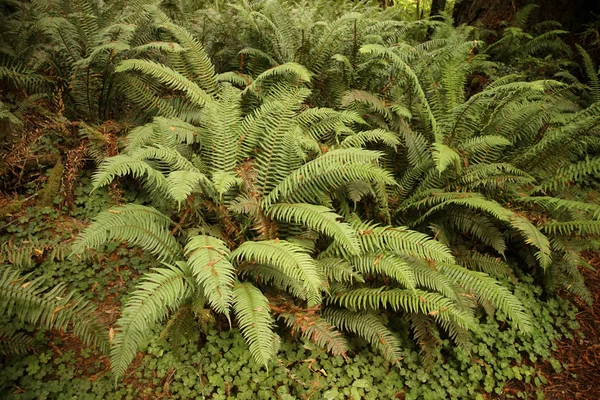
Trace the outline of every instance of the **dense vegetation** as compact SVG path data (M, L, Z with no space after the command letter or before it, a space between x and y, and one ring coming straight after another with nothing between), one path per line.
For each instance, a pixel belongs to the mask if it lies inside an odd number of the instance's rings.
M83 391L91 398L168 395L184 398L273 398L390 398L402 392L408 398L473 398L486 391L500 393L507 379L546 383L523 359L550 358L554 341L576 327L572 302L592 302L580 270L589 266L582 252L599 248L600 207L595 197L600 161L600 76L592 58L581 45L568 46L557 22L527 23L534 6L523 7L499 34L470 26L454 27L450 16L415 20L411 2L382 9L367 2L199 1L2 1L0 48L0 123L4 156L0 161L5 198L2 204L0 279L0 351L7 355L31 355L4 363L0 392L19 398L67 398ZM95 350L93 354L61 331L67 331ZM63 353L57 346L65 341L74 347ZM85 368L71 364L91 357ZM62 384L77 375L74 387ZM383 383L386 376L398 384Z

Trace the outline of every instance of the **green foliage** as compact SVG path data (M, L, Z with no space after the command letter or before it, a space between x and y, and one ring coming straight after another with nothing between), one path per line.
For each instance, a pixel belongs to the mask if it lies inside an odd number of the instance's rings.
M29 280L31 275L21 276L18 270L8 267L4 267L0 279L0 315L34 326L40 326L46 329L65 330L72 322L73 326L73 334L89 344L97 347L105 353L108 349L108 342L105 331L93 314L94 306L73 292L66 293L64 285L58 285L50 288L44 285L41 278ZM9 348L4 349L10 352L22 352L32 344L21 333L9 332L3 335L4 341L11 341L15 343Z
M545 78L567 64L555 61L569 52L558 25L548 22L529 28L526 22L533 6L523 7L496 42L488 46L479 39L484 33L469 27L452 28L452 21L407 22L398 13L400 6L381 12L363 2L333 6L327 2L217 1L210 6L186 1L92 3L72 0L49 4L14 2L1 18L10 28L0 36L0 80L7 88L0 99L0 118L28 128L24 100L44 106L57 131L78 131L98 166L92 178L90 195L80 192L71 215L95 220L77 233L69 260L63 257L68 240L47 238L49 229L30 228L31 211L2 227L16 238L3 246L2 263L36 270L30 287L38 287L42 275L65 278L79 288L81 277L96 279L88 296L103 292L103 299L127 290L109 349L114 377L124 376L137 353L150 342L165 339L178 349L214 336L213 327L239 328L256 366L249 374L278 384L281 398L302 394L284 388L311 377L314 393L325 386L311 365L297 376L279 358L279 319L315 353L314 344L333 355L319 360L330 366L351 355L350 344L366 342L383 355L373 365L403 381L407 398L444 397L461 377L474 384L455 388L464 397L499 389L494 380L511 377L504 358L518 359L518 353L493 359L485 330L492 326L497 340L552 340L537 329L539 305L534 296L514 293L533 275L550 296L560 287L587 301L592 300L578 269L587 266L580 252L598 249L600 208L586 193L598 173L599 125L598 74L589 55L579 47L587 87L562 70L562 82ZM179 396L230 396L234 378L221 370L209 374L210 393L181 371ZM369 391L374 381L352 368L353 384L332 385L322 392L325 398L395 396L391 388ZM77 180L71 154L60 149L61 158L39 196L41 205L51 205L62 180ZM423 386L402 367L415 364L414 341L443 385ZM452 376L437 365L443 352L452 352L458 372ZM32 344L17 333L11 337L17 352ZM15 316L31 324L48 323L48 307L39 319ZM467 366L469 348L481 356L482 364ZM243 394L250 379L240 378L234 395ZM90 327L75 332L93 343ZM71 147L77 139L66 133L59 138ZM250 360L237 346L231 357ZM258 366L266 366L271 376L259 371ZM542 353L528 344L523 350ZM518 367L513 376L530 370Z
M557 340L572 338L571 329L576 328L575 311L565 300L533 301L541 294L540 289L528 283L518 283L514 290L520 301L529 305L528 311L536 317L536 324L531 334L524 335L510 329L501 329L496 320L488 319L473 336L473 344L470 354L445 339L440 339L442 356L434 356L429 368L424 368L416 348L411 345L400 348L398 368L360 343L352 342L356 350L345 359L340 356L334 357L307 341L282 339L278 354L280 362L266 372L246 349L245 339L237 329L222 331L207 329L203 347L198 349L195 343L186 344L179 354L174 354L165 339L156 335L145 347L146 352L139 366L130 372L135 384L119 383L116 389L108 374L103 374L104 364L91 358L89 352L70 349L59 354L50 348L36 355L10 359L0 366L4 372L0 378L0 392L5 398L49 396L54 397L84 396L91 399L115 399L127 397L158 396L168 394L175 399L205 397L220 398L234 397L243 399L279 397L291 399L311 395L327 399L340 399L349 397L373 399L394 397L401 394L410 399L426 398L474 398L484 392L496 397L510 381L529 384L542 389L546 381L544 374L530 363L546 358L560 370L563 364L550 356ZM19 395L11 394L15 385L25 391ZM403 324L402 331L407 333L410 327ZM86 360L84 369L80 366L82 358ZM62 345L58 337L55 344Z

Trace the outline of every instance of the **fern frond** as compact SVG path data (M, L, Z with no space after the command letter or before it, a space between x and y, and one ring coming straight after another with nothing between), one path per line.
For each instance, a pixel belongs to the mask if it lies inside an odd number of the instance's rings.
M491 276L499 278L507 278L514 277L514 274L509 266L499 258L484 254L478 253L473 251L468 254L463 256L457 257L457 263L462 266L471 270L483 272Z
M534 189L534 191L557 190L581 181L581 179L589 175L600 173L600 157L595 157L593 158L586 158L585 160L572 164L567 167L561 168L555 172L554 176L550 179Z
M166 186L169 196L180 205L188 198L188 196L199 188L199 183L206 179L205 175L198 172L190 171L173 171L166 177Z
M594 102L600 102L600 77L592 59L588 53L578 44L575 45L582 58L583 62L583 69L587 78L590 89L592 100Z
M268 212L273 218L291 223L292 222L303 225L318 232L331 237L339 243L347 250L348 254L359 254L361 250L355 231L346 223L339 221L343 218L326 207L308 204L298 203L277 203L270 207Z
M600 235L600 221L582 220L577 221L567 221L563 222L557 221L548 222L540 226L540 230L548 234L554 235L558 234L563 235L575 235L579 236L584 235L591 235L596 236Z
M345 282L353 283L353 281L363 283L364 281L360 273L356 272L347 261L336 257L331 257L329 258L321 258L317 259L317 264L319 265L319 269L323 271L328 281Z
M292 76L297 78L297 83L311 82L312 74L310 71L300 64L292 62L287 62L287 63L275 66L265 71L255 78L253 82L244 89L244 92L251 91L259 91L264 82L273 77L288 76Z
M292 333L300 332L301 337L328 351L332 356L341 356L346 358L346 353L349 351L348 344L343 335L324 319L311 313L303 313L296 311L294 313L288 312L279 313L279 318L283 319L288 327L292 329Z
M170 22L164 15L160 24L160 28L168 30L179 43L186 51L181 55L187 68L191 69L189 79L197 83L208 95L213 95L219 92L220 88L216 79L214 67L204 48L200 42L194 37L183 27L177 24Z
M9 356L24 355L30 352L31 349L33 349L36 343L35 339L23 332L14 332L9 331L0 333L0 355L5 356Z
M199 286L201 286L208 302L215 311L222 313L229 317L229 311L231 304L233 293L231 288L235 279L235 269L228 259L230 252L225 243L218 239L207 235L199 235L190 238L185 248L185 252L188 259L188 264Z
M249 346L250 352L257 363L264 365L268 368L269 362L274 358L277 351L278 336L273 332L274 322L270 313L269 301L262 293L261 291L248 282L242 283L236 282L233 287L233 303L235 312L240 328L241 332Z
M347 310L326 308L321 315L328 322L342 330L347 332L354 333L365 340L381 352L385 359L394 364L402 359L400 352L401 350L401 344L397 337L374 315L369 313L355 312Z
M170 311L176 310L182 302L191 296L194 290L189 281L192 279L192 274L188 266L184 263L178 261L177 265L171 265L165 264L165 267L156 268L151 272L144 274L141 281L123 307L122 315L117 322L119 326L115 331L116 333L111 345L111 368L117 379L125 373L130 363L134 359L139 347L147 338L154 324L165 319Z
M393 254L383 252L378 254L368 254L353 257L349 259L349 263L359 272L363 274L377 274L386 276L394 279L408 289L414 289L416 286L416 281L413 269L405 260Z
M29 281L31 274L22 276L19 270L9 267L4 267L0 278L0 316L5 316L35 326L40 326L46 329L66 330L72 323L74 335L90 345L97 347L104 352L108 351L107 333L104 326L100 324L94 315L95 307L74 292L66 292L64 283L51 287L45 286L41 277ZM16 341L19 337L13 337Z
M288 176L271 191L263 201L263 206L268 207L278 200L294 200L300 202L310 202L322 192L326 192L349 181L360 180L371 182L380 182L390 185L395 185L395 181L388 172L373 164L381 157L382 153L357 149L340 149L331 151L303 165Z
M362 131L351 135L344 139L340 144L340 148L363 147L368 143L373 143L380 142L390 147L395 150L400 143L396 135L392 132L381 129L375 129L377 130Z
M394 311L402 310L413 313L419 313L428 314L439 319L456 323L463 328L472 328L476 323L473 314L465 309L459 308L455 302L437 293L432 293L417 289L413 290L397 289L390 289L382 287L377 289L365 288L344 291L331 297L331 302L352 310L369 310L389 307Z
M196 84L174 70L162 64L150 60L134 59L129 59L121 62L115 70L116 73L132 71L137 71L157 79L160 83L173 90L178 90L183 91L192 102L197 105L202 106L213 101L213 98Z
M390 250L400 255L411 256L427 260L441 261L445 262L452 263L454 259L449 248L438 242L426 235L403 227L378 226L374 224L359 223L357 226L362 247L365 252L375 252L383 250Z
M307 300L307 292L302 282L298 282L279 269L270 265L256 264L244 264L238 267L238 273L240 277L252 276L257 283L271 285L278 289L283 290L300 299Z
M175 238L170 234L169 227L172 222L169 218L154 208L133 204L112 208L99 214L94 220L79 236L73 244L72 254L80 255L87 249L97 248L113 240L126 241L132 245L139 246L155 255L161 260L171 261L179 259L181 252L181 247Z
M282 240L270 240L268 241L260 241L244 242L236 249L231 253L230 258L239 261L256 262L262 264L270 265L277 268L292 279L302 284L306 291L309 307L317 305L321 303L321 292L323 289L323 279L315 262L305 250L299 246L290 242Z
M415 341L418 343L421 348L421 353L423 357L423 361L426 366L432 366L434 359L439 353L439 348L440 340L435 334L435 324L433 318L427 315L414 313L409 313L407 316L410 322Z
M531 316L526 313L524 307L517 297L512 294L506 287L500 284L496 280L481 272L471 271L456 265L442 264L437 267L443 273L452 278L455 282L466 290L471 291L478 294L491 303L506 314L521 331L530 332L533 327L533 321Z
M446 168L452 164L458 166L460 162L460 156L452 149L440 143L433 143L433 159L435 163L437 170L440 175L446 170Z

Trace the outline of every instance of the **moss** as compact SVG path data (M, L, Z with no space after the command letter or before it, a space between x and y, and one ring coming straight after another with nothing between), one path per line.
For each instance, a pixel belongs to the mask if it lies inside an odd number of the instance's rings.
M40 206L52 206L55 197L58 193L61 185L61 181L64 170L63 164L59 161L52 169L49 176L48 181L43 189L39 193L39 202Z
M1 220L20 211L25 201L26 200L14 200L1 207L0 205L0 220Z

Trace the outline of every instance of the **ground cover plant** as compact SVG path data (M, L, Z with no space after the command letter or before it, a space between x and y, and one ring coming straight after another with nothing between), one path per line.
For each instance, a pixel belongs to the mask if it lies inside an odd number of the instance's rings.
M243 398L253 393L262 398L383 398L471 398L502 394L506 380L517 379L540 386L548 382L530 363L551 358L550 350L576 326L573 304L591 304L593 297L581 273L598 244L600 209L595 197L600 126L598 71L592 56L580 45L570 48L556 22L528 26L532 6L523 8L496 37L480 28L456 26L448 15L419 20L403 6L385 8L366 2L217 1L212 3L151 1L109 3L68 0L56 2L1 1L3 32L0 42L0 123L3 128L2 189L7 193L0 207L2 244L0 283L1 350L5 355L31 354L12 366L7 357L0 391L17 398L62 398L82 391L97 397ZM71 389L59 383L66 377L77 378ZM383 377L393 376L394 386L385 385Z

